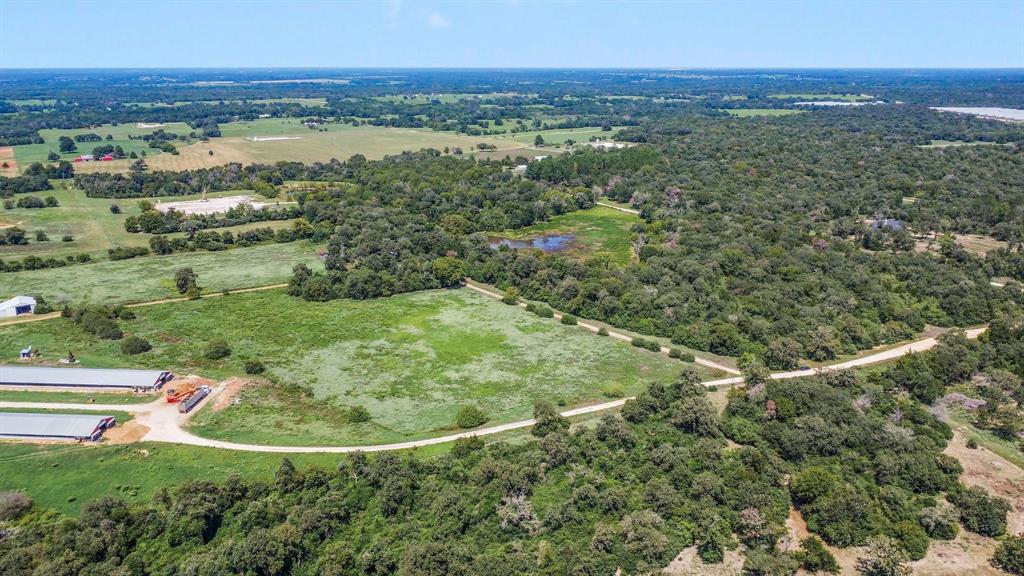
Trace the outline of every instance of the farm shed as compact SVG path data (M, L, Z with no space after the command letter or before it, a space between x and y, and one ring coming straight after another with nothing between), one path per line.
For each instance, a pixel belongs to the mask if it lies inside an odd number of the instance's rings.
M37 439L99 440L103 432L117 423L114 416L92 415L35 413L5 413L0 413L0 437L28 438Z
M30 314L35 312L36 302L34 298L27 296L16 296L0 303L0 317L12 317L24 314Z
M0 385L50 386L69 387L96 387L146 389L158 389L165 383L174 377L170 371L148 370L69 368L0 365Z

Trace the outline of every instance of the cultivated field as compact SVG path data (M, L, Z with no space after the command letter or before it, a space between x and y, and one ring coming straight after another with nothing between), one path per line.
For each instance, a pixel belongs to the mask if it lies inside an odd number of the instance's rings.
M631 259L630 230L634 223L641 222L636 215L606 207L598 206L587 210L578 211L554 217L548 221L525 228L494 233L499 236L511 239L523 239L546 235L573 235L575 239L570 248L562 253L585 258L603 257L618 265L627 264Z
M280 160L310 162L335 159L346 160L354 154L361 154L370 159L431 147L437 149L460 147L468 154L479 143L493 144L502 150L524 148L523 143L489 137L475 137L422 129L395 128L330 124L320 128L326 131L312 130L304 126L300 119L281 119L276 118L225 124L221 126L223 136L209 141L179 147L179 155L166 154L147 158L147 163L153 170L182 170L213 166L231 162L250 163L272 163ZM80 172L111 171L126 171L130 165L129 159L110 162L81 164L75 166Z
M272 244L214 252L181 253L165 256L150 256L118 261L104 261L58 268L0 274L0 297L4 298L19 294L42 295L52 303L115 303L150 300L178 296L173 285L174 272L181 267L192 267L199 276L199 285L210 292L288 282L293 265L303 262L315 270L323 268L318 256L319 247L308 242L301 241L281 244Z
M27 341L43 350L44 357L58 357L71 348L84 366L161 367L216 378L242 374L245 360L260 360L280 386L258 385L242 390L238 403L216 412L207 407L194 417L192 429L197 434L248 443L331 445L390 442L434 435L453 429L459 407L473 403L488 414L491 425L530 417L534 400L545 399L567 406L634 394L652 381L671 382L684 363L548 319L544 319L467 290L431 291L365 301L343 300L313 304L274 290L134 309L139 318L121 323L126 332L144 337L154 345L153 351L135 356L123 355L117 342L97 340L65 319L12 326L0 330L0 358L12 358ZM202 357L204 344L219 337L228 341L234 353L227 359L215 361ZM372 416L369 422L351 423L346 407L363 405Z

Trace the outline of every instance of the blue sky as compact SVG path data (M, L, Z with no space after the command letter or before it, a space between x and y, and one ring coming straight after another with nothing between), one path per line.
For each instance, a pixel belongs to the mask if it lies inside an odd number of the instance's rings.
M388 2L294 1L112 1L0 0L0 67L736 67L1024 67L1024 0L948 2L736 2L512 1Z

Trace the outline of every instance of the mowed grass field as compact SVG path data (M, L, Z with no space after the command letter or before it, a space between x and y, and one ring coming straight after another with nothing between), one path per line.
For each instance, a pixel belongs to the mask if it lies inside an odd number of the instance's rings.
M731 115L737 117L775 117L792 115L804 112L800 110L784 109L752 108L750 109L732 109L724 110Z
M239 473L251 478L271 479L285 455L301 468L313 465L332 468L342 459L340 455L250 453L161 443L145 443L125 445L55 444L46 445L0 442L0 490L23 491L33 499L37 507L75 515L85 503L110 494L134 501L149 500L161 487L198 479L218 481Z
M189 266L198 274L200 287L209 292L266 285L288 282L294 264L304 263L316 271L324 269L319 257L320 246L304 241L265 245L214 252L179 253L166 256L150 256L118 261L101 261L58 268L0 274L0 300L19 294L41 295L53 304L72 303L125 303L179 296L174 288L173 277L176 269Z
M0 328L0 358L11 358L29 342L55 358L72 349L84 366L156 367L219 379L242 374L246 360L260 360L278 385L263 384L242 390L239 403L215 412L207 406L193 418L192 430L200 435L250 443L289 445L336 445L390 442L433 436L453 430L459 407L471 404L480 407L494 424L531 417L533 403L543 398L566 407L634 394L651 382L671 382L685 363L548 319L544 319L466 289L421 292L365 301L306 302L277 290L136 308L137 319L120 323L126 333L139 335L153 343L153 351L134 356L122 355L117 342L99 341L65 319ZM201 355L207 341L223 338L234 351L228 359L213 361ZM370 422L352 423L347 417L348 406L364 406L372 416ZM305 395L289 384L306 388Z
M179 155L164 154L147 158L147 164L154 170L185 170L238 162L243 164L276 162L281 160L311 162L335 159L346 160L357 153L373 159L428 147L438 149L461 147L467 154L479 143L488 143L505 150L525 147L521 142L485 137L466 136L423 129L416 129L328 124L322 127L327 131L311 130L303 125L300 118L268 118L247 122L234 122L221 125L222 137L179 147ZM75 169L83 173L98 171L128 171L131 160L119 160L111 162L80 164ZM253 141L254 138L289 138L280 140Z
M190 133L194 130L185 123L177 122L154 127L139 127L136 123L113 125L107 124L91 128L73 129L43 129L38 132L45 142L41 144L32 144L13 146L14 154L20 169L24 170L32 162L47 162L48 153L52 151L58 154L62 159L71 161L75 157L90 153L95 147L105 145L120 145L127 155L134 151L140 155L145 150L148 162L163 154L160 150L148 147L148 143L138 138L151 133L160 128L167 132L181 135ZM60 153L58 140L60 136L74 137L75 135L94 133L104 139L98 142L76 142L78 151L64 154ZM75 170L90 171L110 171L113 164L124 164L126 169L131 160L112 162L76 163ZM107 135L111 135L114 139L106 140ZM129 139L129 135L136 137L138 139Z
M575 240L569 249L561 253L583 258L604 257L619 265L626 264L632 259L632 250L630 242L631 227L641 221L638 216L618 210L601 206L553 217L545 222L521 229L496 232L494 235L512 239L524 239L553 234L570 234L575 236Z
M0 226L16 225L28 232L29 244L16 246L0 246L0 258L13 258L31 255L43 257L58 257L70 254L88 253L94 257L106 258L106 250L113 247L148 246L152 234L126 232L124 222L127 217L141 213L138 203L140 199L108 199L87 197L84 191L73 188L59 188L54 190L27 194L20 194L16 197L31 195L41 197L54 196L60 205L53 208L0 210ZM230 230L235 233L256 227L280 228L290 226L292 221L268 221L216 229L220 232ZM198 198L198 194L185 196L144 198L150 202L171 202ZM215 197L253 194L246 190L232 190L208 194L211 198ZM35 235L38 230L44 231L49 236L49 241L37 241ZM121 214L113 214L110 210L111 204L117 204L121 210ZM70 243L62 241L63 235L71 235L73 239ZM177 232L167 236L172 238L185 235Z
M851 102L873 100L875 96L864 94L839 94L817 93L786 93L782 94L772 94L767 97L774 99L788 99L811 100L828 100L847 101Z

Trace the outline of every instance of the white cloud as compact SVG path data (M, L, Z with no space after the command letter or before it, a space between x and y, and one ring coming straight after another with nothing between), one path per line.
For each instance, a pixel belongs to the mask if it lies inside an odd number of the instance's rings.
M451 25L450 21L439 13L433 11L428 17L427 21L429 26L435 28L445 28Z

